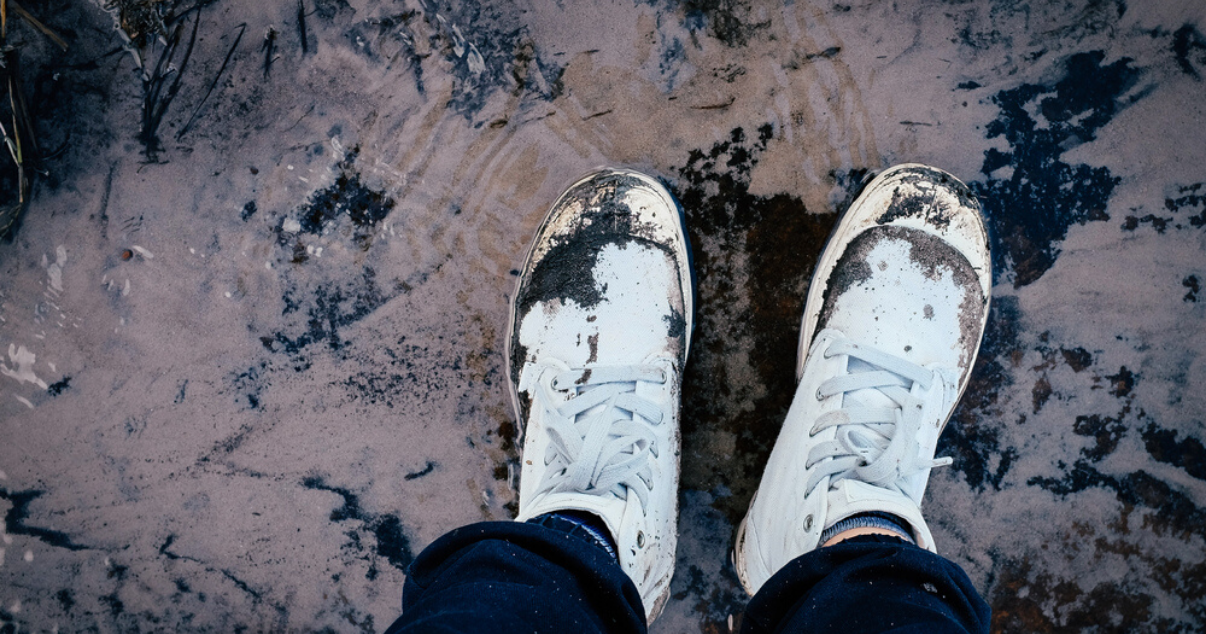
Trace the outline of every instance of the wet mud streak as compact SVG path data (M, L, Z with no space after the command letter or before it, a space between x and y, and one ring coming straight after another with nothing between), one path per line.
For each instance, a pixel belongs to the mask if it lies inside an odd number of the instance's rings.
M1086 439L1079 456L1071 466L1060 461L1058 476L1035 476L1027 480L1027 485L1036 486L1059 496L1065 496L1093 488L1110 490L1124 509L1137 509L1143 512L1143 525L1158 535L1169 535L1182 540L1206 537L1206 509L1185 489L1160 479L1141 469L1126 473L1104 473L1096 466L1117 451L1123 438L1137 432L1147 453L1156 461L1181 469L1189 476L1201 480L1206 478L1206 471L1203 467L1206 451L1198 439L1191 437L1180 438L1177 432L1166 429L1134 403L1136 386L1142 377L1124 366L1114 373L1095 376L1093 389L1103 389L1119 400L1119 411L1112 415L1096 414L1077 416L1072 429L1073 433Z
M405 474L404 476L404 480L408 481L421 478L433 472L437 465L434 461L427 461L424 467L418 471Z
M1202 280L1196 275L1189 275L1182 280L1182 286L1189 290L1183 297L1183 301L1191 303L1197 303L1199 299L1202 286Z
M12 505L4 516L5 533L9 535L25 535L37 539L50 546L76 551L88 549L88 547L74 543L67 534L59 531L33 526L26 524L29 514L29 505L46 492L39 490L9 491L0 487L0 499L7 501Z
M1192 497L1142 470L1120 475L1111 475L1103 473L1094 467L1090 459L1083 458L1077 460L1062 478L1035 477L1028 480L1027 484L1036 485L1057 495L1065 496L1091 488L1102 488L1113 492L1121 504L1148 509L1152 512L1145 516L1145 523L1159 535L1170 535L1184 540L1192 535L1202 538L1206 537L1206 510L1197 505Z
M1186 74L1200 80L1202 76L1199 67L1206 67L1206 37L1191 24L1185 24L1174 33L1172 49L1179 68Z
M812 213L799 198L787 193L764 197L749 194L750 174L773 134L770 124L748 133L742 128L732 130L728 139L711 147L691 151L679 171L674 191L686 212L697 277L697 326L683 385L683 487L689 489L729 492L717 495L713 504L734 525L743 517L794 393L795 351L808 279L836 218L835 213ZM748 367L733 363L733 359L748 359ZM834 184L851 176L833 174ZM858 176L846 184L857 187Z
M1159 462L1172 465L1182 469L1191 476L1200 480L1206 481L1206 448L1198 439L1187 436L1181 439L1176 431L1162 429L1154 423L1151 423L1140 432L1146 450L1151 457Z
M988 149L981 170L988 180L969 184L980 198L995 240L994 251L1005 256L996 258L996 273L1011 276L1015 287L1027 286L1040 278L1053 265L1060 252L1059 245L1071 225L1110 219L1105 210L1119 180L1107 168L1063 162L1063 152L1095 139L1097 132L1112 120L1117 113L1143 95L1128 95L1141 74L1128 57L1103 66L1104 52L1074 54L1064 64L1062 78L1048 84L1026 84L997 93L991 100L1001 109L998 118L987 126L987 138L1003 137L1009 142L1008 150Z
M231 387L236 396L235 402L248 410L262 410L261 401L261 394L267 382L266 376L268 372L267 362L262 362L258 365L250 367L246 371L234 374L230 379Z
M1122 230L1129 232L1135 232L1145 225L1150 227L1159 234L1163 234L1172 229L1179 231L1200 229L1206 226L1206 193L1203 182L1189 185L1174 186L1174 193L1165 198L1162 213L1166 212L1170 215L1158 215L1154 212L1138 216L1138 212L1144 207L1135 208L1136 214L1126 216L1121 226Z
M347 489L327 484L324 478L317 476L304 478L301 485L308 489L335 493L342 498L343 504L332 511L329 518L331 522L340 523L352 521L359 522L360 526L353 526L345 533L349 539L344 548L357 554L366 553L361 557L370 564L366 576L370 581L378 576L377 559L383 559L396 569L405 572L414 558L410 543L399 517L395 515L373 513L363 508L357 495ZM371 535L375 542L370 552L363 542L365 535Z
M1206 183L1199 182L1191 185L1177 187L1177 195L1166 197L1164 205L1167 210L1178 215L1188 208L1190 214L1196 209L1199 213L1188 216L1187 221L1191 227L1200 229L1206 226ZM1177 228L1182 228L1178 223Z

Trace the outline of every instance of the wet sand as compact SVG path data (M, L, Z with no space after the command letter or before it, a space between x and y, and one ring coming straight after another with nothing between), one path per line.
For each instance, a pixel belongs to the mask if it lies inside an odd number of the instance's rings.
M653 632L728 632L746 605L727 554L792 396L798 321L813 267L838 212L873 173L901 161L934 164L968 182L983 204L994 239L993 313L970 388L938 447L955 464L934 472L924 509L941 553L963 566L993 607L995 632L1196 631L1206 626L1202 580L1206 574L1206 395L1206 294L1206 13L1196 2L1057 2L1021 8L998 2L593 3L304 0L304 36L294 3L212 2L180 19L182 48L197 28L193 52L151 103L163 113L158 126L146 128L144 84L109 15L96 4L29 0L23 4L71 44L66 53L23 22L10 22L46 160L27 213L0 251L0 625L14 631L275 630L381 631L397 616L405 567L424 546L454 526L513 514L519 454L502 359L509 297L530 236L564 186L599 164L637 168L662 178L685 206L698 276L697 325L684 388L680 545L672 598Z

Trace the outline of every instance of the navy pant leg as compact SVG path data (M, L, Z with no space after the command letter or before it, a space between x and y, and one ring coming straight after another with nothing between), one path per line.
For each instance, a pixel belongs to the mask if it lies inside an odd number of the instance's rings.
M799 633L963 633L988 634L990 621L990 610L959 566L930 552L896 538L877 536L860 536L829 547L817 549L794 560L773 576L750 602L743 623L742 634Z
M579 537L542 526L515 522L486 522L457 529L430 544L413 562L403 589L403 612L385 634L443 633L474 634L483 633L644 634L646 630L644 611L637 588L607 552Z

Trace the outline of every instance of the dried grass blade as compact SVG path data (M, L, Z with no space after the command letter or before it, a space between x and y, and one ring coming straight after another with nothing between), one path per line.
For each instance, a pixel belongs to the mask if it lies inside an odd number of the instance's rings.
M65 41L26 10L15 0L4 0L6 3L11 4L15 12L39 30L64 50L68 50L69 46Z

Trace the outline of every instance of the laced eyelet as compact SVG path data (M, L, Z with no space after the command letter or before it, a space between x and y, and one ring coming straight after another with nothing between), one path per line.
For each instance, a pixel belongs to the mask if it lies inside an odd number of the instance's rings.
M666 383L668 380L668 376L665 370L663 369L661 370L660 371L660 383Z

